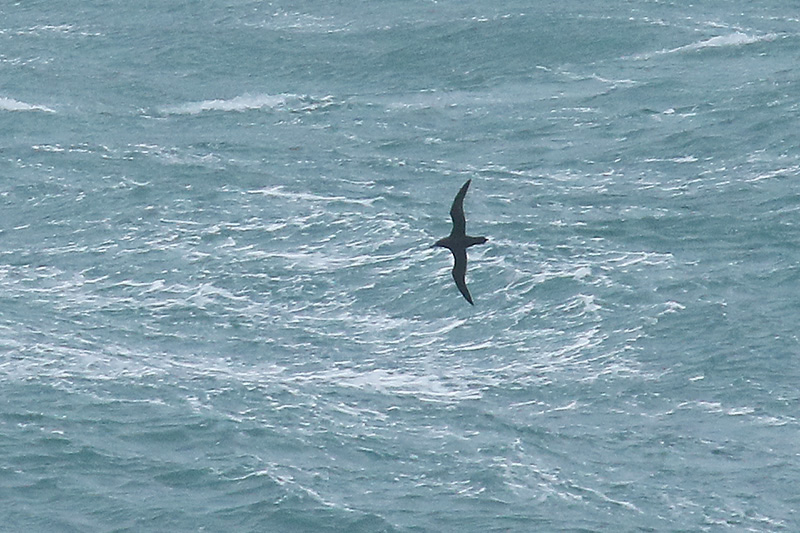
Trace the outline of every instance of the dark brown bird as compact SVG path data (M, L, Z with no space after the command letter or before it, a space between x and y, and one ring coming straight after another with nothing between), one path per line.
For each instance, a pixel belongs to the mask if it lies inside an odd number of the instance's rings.
M474 237L466 235L466 224L463 206L463 202L471 181L467 180L455 197L450 212L453 224L453 228L449 236L436 242L432 247L443 247L449 249L454 257L454 266L452 272L456 285L463 296L470 304L474 304L466 284L465 277L467 266L467 256L466 249L471 246L487 242L487 237Z

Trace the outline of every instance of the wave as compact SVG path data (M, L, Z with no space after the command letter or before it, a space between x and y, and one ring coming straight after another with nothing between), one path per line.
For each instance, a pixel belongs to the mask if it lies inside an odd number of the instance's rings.
M169 106L161 108L161 112L167 114L188 114L193 115L208 111L233 111L242 112L250 110L266 108L277 108L286 105L287 102L298 97L294 95L271 95L267 94L255 95L247 95L247 94L228 99L217 99L186 103L173 106Z
M740 32L736 32L728 35L712 37L712 38L673 49L667 52L677 52L697 50L708 48L713 48L733 46L738 46L774 40L777 36L776 34L769 34L758 36L753 36Z
M669 54L687 52L714 48L733 47L747 45L762 42L769 42L775 40L779 35L772 33L761 35L750 35L738 31L728 35L717 36L697 42L671 49L666 49L651 53L643 54L635 56L635 59L649 59L655 56Z
M55 110L52 109L45 106L29 104L5 97L0 97L0 111L41 111L51 113L55 113Z

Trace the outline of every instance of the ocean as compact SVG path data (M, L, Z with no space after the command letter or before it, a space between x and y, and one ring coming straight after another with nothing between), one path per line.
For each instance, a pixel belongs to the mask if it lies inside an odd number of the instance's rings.
M800 336L800 20L795 3L770 0L514 1L389 0L366 2L215 0L148 2L31 0L0 5L0 530L12 532L485 532L800 531ZM467 282L476 305L465 302L453 282L450 252L430 246L449 233L452 198L468 179L467 232L490 240L469 250Z

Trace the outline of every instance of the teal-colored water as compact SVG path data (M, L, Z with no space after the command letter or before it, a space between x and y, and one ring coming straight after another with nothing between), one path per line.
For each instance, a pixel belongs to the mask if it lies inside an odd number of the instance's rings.
M22 2L0 6L0 505L0 529L11 531L416 531L793 531L800 528L799 390L800 176L800 19L787 2L383 2L73 2ZM465 303L452 281L450 254L429 246L450 231L449 208L456 190L472 178L465 206L469 233L489 236L489 244L471 249L467 278L476 306Z

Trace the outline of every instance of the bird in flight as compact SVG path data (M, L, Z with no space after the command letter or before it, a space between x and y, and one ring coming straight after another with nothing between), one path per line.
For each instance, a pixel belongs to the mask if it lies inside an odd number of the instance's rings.
M487 242L487 237L474 237L466 235L466 224L463 206L463 202L471 181L467 180L455 197L450 212L453 224L453 229L448 237L439 240L431 247L443 247L449 249L454 257L454 266L452 272L456 285L463 296L470 304L474 305L472 298L466 285L465 277L467 266L467 256L466 249L471 246Z

